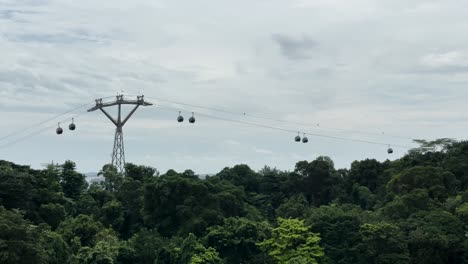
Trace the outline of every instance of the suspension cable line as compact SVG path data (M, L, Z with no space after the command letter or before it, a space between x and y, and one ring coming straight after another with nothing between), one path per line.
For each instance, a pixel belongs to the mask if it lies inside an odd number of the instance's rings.
M241 115L261 119L292 124L307 126L312 124L299 123L286 120L263 117L242 113L238 113L226 110L216 108L178 102L169 100L147 97L154 100L175 104L193 107L206 110L215 111L236 115ZM291 133L298 133L298 130L289 129L266 124L262 124L254 121L253 122L228 118L205 113L197 112L197 115L228 122L252 126L269 129ZM381 142L357 139L346 137L335 136L311 132L299 131L299 133L310 136L363 143L386 146L391 146L399 148L410 149L414 148L406 145L390 144ZM91 102L84 104L33 125L18 131L13 132L0 138L0 142L13 136L20 135L27 131L47 123L64 115L71 113L89 105L95 101L91 101ZM56 124L39 129L35 129L31 132L17 139L10 142L6 142L2 145L0 145L0 149L16 144L36 135L42 134L49 129L55 126ZM384 136L381 134L355 130L350 130L337 128L323 127L314 124L313 127L339 130L345 132L352 132L366 134ZM155 107L166 110L192 113L192 118L194 113L194 112L168 106L160 105L155 105ZM61 121L59 122L64 122L72 120L86 113L86 111ZM402 137L386 134L386 136L400 138L411 139L406 137ZM109 98L113 96L109 96L101 99Z
M43 133L56 126L56 124L52 125L51 125L38 130L35 130L21 137L10 142L5 143L1 145L0 144L0 149L3 149L21 142L26 140L37 135L39 135ZM59 123L65 122L73 120L82 115L88 113L85 111L68 118L59 121Z
M198 112L195 114L209 118L235 123L248 125L275 130L291 133L298 133L298 130L289 129L278 127L262 124L249 122L227 118L211 115L203 113ZM386 146L392 145L390 146L406 149L411 149L414 147L404 145L392 144L385 143L358 139L349 138L325 135L314 133L309 132L299 131L300 133L311 136L318 137L333 139L363 143ZM155 105L155 107L171 111L181 111L189 113L190 111L172 107L159 105Z
M239 113L241 112L236 112L223 109L215 107L210 107L193 104L164 99L159 98L147 97L153 100L165 102L175 104L186 106L194 107L196 108L219 112L225 113L233 115L237 115L254 118L272 121L297 125L305 126L309 126L321 129L336 130L336 131L349 132L363 134L378 136L383 137L388 137L404 139L412 140L415 138L383 133L385 132L379 133L359 130L347 129L325 126L321 126L320 124L304 123L298 122L282 119L272 118L261 116L249 114L245 112Z
M24 133L27 131L42 125L46 123L56 119L67 114L74 112L78 110L87 106L93 102L88 102L88 103L81 105L75 108L71 109L59 114L45 120L32 125L28 127L23 128L12 132L0 138L0 142L11 137L19 135Z

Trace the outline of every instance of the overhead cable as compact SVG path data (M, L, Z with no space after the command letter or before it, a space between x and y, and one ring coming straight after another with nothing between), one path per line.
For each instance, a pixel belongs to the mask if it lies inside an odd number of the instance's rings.
M195 113L199 116L202 116L213 119L222 120L224 121L253 126L270 129L291 133L299 133L316 137L328 138L333 139L349 141L378 145L387 146L392 146L400 148L409 149L415 148L414 147L403 145L386 143L357 139L341 137L327 135L308 132L297 130L289 129L262 124L249 122L245 121L216 116L198 112ZM167 110L174 111L193 112L180 109L166 106L158 105L156 107Z
M237 115L254 118L272 121L292 124L304 126L309 126L314 127L320 129L324 129L340 131L371 135L383 137L388 137L404 139L412 140L415 138L410 137L388 134L384 132L379 133L367 131L349 129L339 128L335 127L323 126L319 123L315 124L309 123L304 123L287 120L283 119L273 118L250 114L245 112L236 112L216 107L203 106L199 105L181 102L170 100L158 98L148 97L150 99L169 103L198 108L213 111L225 113L233 115Z

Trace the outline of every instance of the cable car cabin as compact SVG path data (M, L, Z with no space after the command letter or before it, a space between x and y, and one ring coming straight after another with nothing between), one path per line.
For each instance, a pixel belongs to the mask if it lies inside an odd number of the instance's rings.
M56 130L56 133L59 135L63 133L63 129L60 127L59 126Z
M69 130L73 130L72 131L76 129L76 125L73 123L72 122L69 126Z
M184 119L180 114L177 119L178 122L183 122L184 120Z
M189 123L195 123L195 118L193 116L189 118Z
M307 143L308 142L308 138L307 137L303 137L302 141L303 143Z
M392 154L394 152L392 148L390 148L387 150L388 154Z
M296 136L295 138L295 142L300 142L301 141L301 137L300 136Z

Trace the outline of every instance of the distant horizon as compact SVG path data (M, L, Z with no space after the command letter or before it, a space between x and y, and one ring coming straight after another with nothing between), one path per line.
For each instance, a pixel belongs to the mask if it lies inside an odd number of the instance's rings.
M187 170L192 170L195 174L200 176L207 175L215 175L220 172L225 168L231 168L237 165L246 165L254 171L257 172L261 170L266 167L277 169L281 171L288 172L293 171L296 164L301 161L306 161L310 162L321 156L316 157L316 158L308 160L299 160L294 163L291 168L281 169L277 167L266 164L258 168L255 168L246 163L241 163L235 164L231 166L225 166L219 170L214 172L206 173L205 172L201 173L189 168L181 169L177 169L169 168L163 171L162 171L157 167L143 164L139 164L128 162L136 165L147 166L154 168L158 171L161 175L166 173L167 171L172 170L181 173ZM78 162L72 160L76 165L77 170L81 173L86 175L92 173L99 173L102 167L96 170L91 170L85 171L80 169ZM32 166L29 164L18 163L10 160L5 160L7 161L15 163L15 164L29 166L33 169L39 170L46 169L46 165L41 165L38 167ZM330 157L334 163L336 169L350 169L352 162L350 162L348 166L339 166L339 168L331 156ZM62 165L65 161L65 160L62 162L54 162L54 164ZM362 161L368 159L375 159L373 158L366 158L361 160L354 160L357 161ZM391 159L385 159L380 161L381 162ZM110 164L110 162L103 165ZM329 156L324 156L327 157Z

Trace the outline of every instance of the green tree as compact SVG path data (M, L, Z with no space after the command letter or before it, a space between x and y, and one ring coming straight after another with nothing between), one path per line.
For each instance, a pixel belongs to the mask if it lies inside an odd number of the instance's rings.
M460 219L461 220L468 226L468 202L465 202L456 209L456 214Z
M426 166L425 167L417 166L405 170L401 173L394 176L389 182L387 186L388 190L397 194L407 194L416 189L427 189L430 197L444 202L448 195L449 194L454 194L456 190L457 182L456 178L452 173L445 171L441 168Z
M197 253L193 255L190 261L190 264L219 264L223 263L215 249L211 248L209 248L204 250L200 253Z
M214 248L218 251L225 262L234 264L241 263L248 263L262 252L256 244L266 239L269 227L268 223L264 222L255 222L245 218L232 217L224 219L224 223L219 226L213 226L208 228L208 232L204 239L206 244L207 245Z
M121 187L119 191L116 195L118 200L121 204L124 210L123 217L123 223L121 227L120 232L123 238L128 239L140 229L143 224L143 219L142 212L143 206L144 188L144 184L140 181L129 177L125 177L122 183Z
M447 170L451 172L455 175L457 179L460 183L460 190L468 190L468 141L462 141L451 145L447 147L447 151L442 163L442 166Z
M47 264L59 264L70 263L72 260L72 255L69 247L67 244L59 234L45 229L42 233L42 237L41 242L45 250L47 257Z
M468 143L442 139L431 142L418 141L423 146L394 161L379 162L375 160L355 161L349 169L336 170L330 157L320 157L311 162L305 161L298 162L293 172L266 167L256 173L245 164L224 169L215 176L201 179L190 169L181 173L171 170L161 176L154 168L127 163L125 175L119 173L111 166L103 166L104 182L87 185L83 175L77 172L74 163L69 161L62 165L51 165L42 171L0 160L0 263L50 263L153 264L220 263L222 258L223 263L296 263L359 264L410 263L415 264L468 263L468 241L467 237L468 215ZM270 228L271 223L276 223L277 228Z
M159 176L159 174L158 170L152 167L135 165L131 163L126 163L125 165L126 177L130 178L134 180L137 180L141 182L145 182L155 177Z
M251 170L249 166L243 164L241 165L237 165L232 168L225 168L215 176L230 182L235 185L244 187L247 192L255 191L254 192L258 191L259 179L258 174Z
M208 263L215 264L222 263L222 262L217 251L211 247L206 248L200 243L194 234L190 234L184 239L178 237L174 237L170 239L161 237L155 230L143 229L130 239L127 248L124 252L128 255L124 258L131 260L131 263L143 264L150 263L186 264L193 263ZM121 254L121 259L124 259Z
M35 183L33 178L26 169L20 170L15 169L15 167L8 163L4 163L0 168L0 204L8 209L21 209L25 211L30 211L34 209L34 200L33 200L35 188L34 187Z
M64 239L70 246L75 253L82 247L93 247L97 241L96 236L100 231L104 229L101 223L96 221L92 217L85 215L80 215L75 218L68 218L63 222L62 222L57 230L57 232L61 234Z
M269 220L274 221L276 218L275 213L275 209L278 208L283 201L288 195L288 191L292 189L292 186L289 186L288 181L288 177L289 173L282 172L274 168L265 167L259 171L259 189L258 193L250 193L249 196L250 203L256 206Z
M306 225L311 226L311 232L320 233L321 241L325 254L325 263L341 264L354 263L366 263L362 261L363 258L360 250L360 246L362 239L360 232L360 227L362 224L362 219L365 215L361 208L353 205L345 205L339 206L334 205L330 206L323 206L311 210L309 216L306 221Z
M466 239L464 226L462 222L450 213L439 209L426 212L422 211L412 215L408 220L401 222L401 226L408 234L408 241L410 253L414 263L428 264L443 263L463 263L463 259L467 257L463 243Z
M102 208L105 204L114 200L115 200L115 198L112 192L105 189L104 187L97 183L92 183L94 184L91 184L86 192L87 194L91 195L91 196L96 203L99 208Z
M376 192L378 188L382 186L386 181L386 177L384 172L388 167L388 163L381 163L374 159L367 159L363 161L355 161L351 164L351 168L346 178L347 186L351 186L357 183L358 185L367 187L371 192Z
M62 170L61 175L61 183L63 191L66 197L69 197L74 199L78 199L82 191L87 188L87 183L83 174L76 172L76 164L71 161L66 161L61 167Z
M162 238L156 230L142 229L134 235L129 241L128 246L130 248L125 250L127 255L125 258L130 260L134 263L138 264L153 263L157 260L160 260L156 263L165 263L162 261L166 261L166 263L171 263L170 260L169 254L164 254L164 249L168 244L167 239Z
M77 215L81 214L86 215L92 215L96 217L99 217L100 213L100 207L101 207L91 194L89 188L87 191L81 194L78 200L74 203L72 205L68 211L73 211L69 214L73 215ZM92 184L90 188L91 189L95 184Z
M424 210L428 210L432 208L436 207L436 204L429 196L427 189L414 189L412 192L401 196L397 196L391 201L381 208L380 210L387 219L406 219L411 215L420 211Z
M363 224L360 231L363 241L362 245L363 253L362 257L366 261L363 263L388 264L403 264L410 263L408 248L403 234L399 228L391 224L382 222L383 223L371 224Z
M310 204L318 206L331 202L340 192L339 187L342 180L336 170L335 170L333 161L328 157L318 157L317 159L311 162L303 161L297 163L294 171L304 178L300 184L300 189L305 195L309 201Z
M278 217L287 218L304 218L306 215L309 209L309 205L307 200L303 194L298 194L286 199L285 200L276 210L276 214Z
M271 237L257 244L262 250L281 264L286 263L310 263L312 264L320 262L324 255L323 248L319 246L320 239L319 235L310 231L310 228L304 225L304 220L294 219L288 219L278 218L278 227L271 229Z
M156 227L161 234L165 236L171 236L175 234L184 236L189 233L193 233L197 235L202 235L208 226L222 223L223 218L233 216L244 214L244 203L245 195L242 189L222 180L215 181L216 179L207 181L188 175L178 174L174 172L169 172L145 185L143 215L145 224L150 227Z
M98 174L99 176L103 176L104 177L104 181L102 182L102 186L103 184L105 190L113 192L118 190L122 184L123 178L122 174L118 173L117 168L114 166L110 164L106 164Z
M47 255L41 243L42 241L41 230L28 221L23 219L23 215L20 211L14 210L11 211L6 209L2 206L0 206L0 262L6 264L14 264L47 263Z
M77 263L90 264L112 264L116 262L120 245L120 243L116 235L112 230L108 229L104 229L97 233L95 238L97 242L92 247L86 246L81 248L77 254L75 260Z
M206 248L199 242L194 234L190 233L187 238L183 241L179 251L180 253L179 258L177 263L185 264L199 264L203 263L210 264L221 264L222 260L219 257L219 255L214 248Z
M102 223L107 226L111 226L116 230L121 230L121 228L124 223L124 210L122 205L120 202L113 200L114 201L107 202L101 209L101 216L102 214L101 221Z
M43 221L48 224L54 229L56 229L59 225L65 218L66 214L64 206L63 206L59 204L44 204L40 206L39 210L39 214Z
M361 186L356 183L357 184L354 184L352 188L350 197L352 202L361 206L361 208L366 209L372 209L376 203L377 199L376 195L375 195L370 191L368 187L364 186Z

